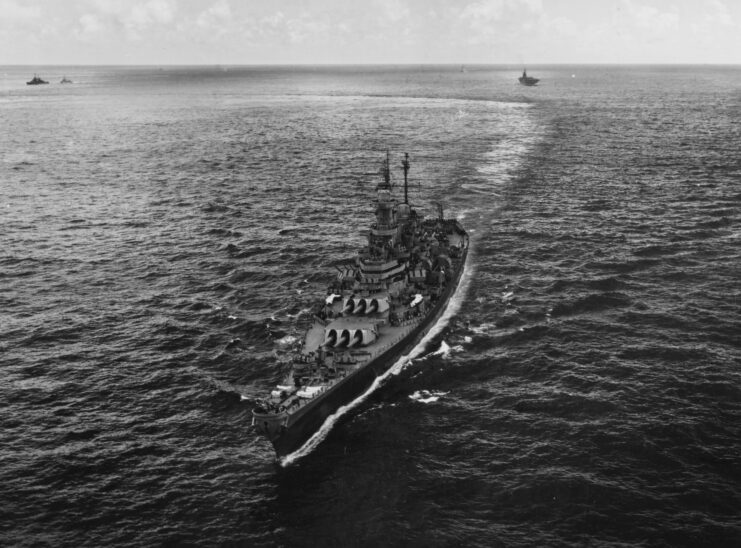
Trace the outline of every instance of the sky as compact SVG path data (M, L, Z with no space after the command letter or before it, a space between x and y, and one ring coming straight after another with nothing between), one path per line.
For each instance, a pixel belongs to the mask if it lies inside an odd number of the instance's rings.
M666 63L741 64L741 0L0 0L0 65L96 64L159 65L194 64L250 65L255 64L398 64L417 63L492 64Z

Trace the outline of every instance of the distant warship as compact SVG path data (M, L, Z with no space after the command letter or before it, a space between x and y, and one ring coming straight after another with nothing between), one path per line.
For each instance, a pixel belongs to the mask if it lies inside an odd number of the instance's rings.
M381 171L382 177L376 188L375 221L370 227L367 245L360 250L356 258L341 268L322 302L315 308L312 323L305 336L301 348L292 358L288 374L269 396L258 401L253 411L252 425L269 439L280 458L299 449L339 407L350 402L362 394L401 357L411 352L442 315L462 276L469 246L468 234L457 220L444 218L442 205L438 204L438 217L426 219L409 205L407 179L410 164L408 153L402 162L404 174L404 201L400 203L393 197L388 152Z
M33 85L48 84L49 82L42 79L36 75L34 75L33 79L27 82L27 85Z
M60 84L70 84L74 82L66 77L66 76L66 74L60 82Z
M518 78L520 84L527 86L535 86L539 81L539 79L533 77L527 76L526 69L524 69L523 72L522 76Z

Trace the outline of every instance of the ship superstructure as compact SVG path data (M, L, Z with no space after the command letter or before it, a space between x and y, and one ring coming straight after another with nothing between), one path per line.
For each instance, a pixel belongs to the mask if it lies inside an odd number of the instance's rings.
M49 82L44 80L37 75L35 74L31 81L26 82L28 86L29 85L37 85L48 84Z
M526 69L524 69L522 76L518 78L519 83L526 86L535 86L540 80L537 78L532 77L527 75Z
M376 189L375 220L368 232L367 245L360 250L354 261L338 269L337 278L329 285L325 299L315 308L312 324L306 333L300 350L293 357L289 373L267 398L260 401L253 411L253 425L270 440L279 456L285 455L301 447L332 413L361 394L402 356L412 350L441 315L461 277L468 249L468 235L457 220L444 218L441 205L437 218L425 219L409 204L407 179L410 166L408 153L402 163L404 174L404 202L398 202L393 195L388 153Z

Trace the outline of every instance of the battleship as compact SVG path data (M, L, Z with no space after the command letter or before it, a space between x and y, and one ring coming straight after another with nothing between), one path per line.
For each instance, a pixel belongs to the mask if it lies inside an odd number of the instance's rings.
M257 401L252 413L252 425L271 442L278 457L283 457L299 449L318 431L329 416L367 391L376 379L390 369L398 360L412 351L442 316L461 279L469 248L468 234L457 219L445 219L442 204L437 203L437 217L425 218L410 205L408 194L409 155L405 154L401 164L404 174L403 203L394 197L388 152L376 188L375 219L367 233L367 242L354 259L337 268L338 273L327 289L327 295L314 307L311 323L298 350L292 355L286 376L267 396Z
M518 80L522 85L529 86L535 86L539 82L538 78L531 77L527 75L526 70L524 68L522 76L518 78Z
M31 81L26 82L28 86L29 85L35 85L48 84L49 82L42 79L36 75L35 74Z

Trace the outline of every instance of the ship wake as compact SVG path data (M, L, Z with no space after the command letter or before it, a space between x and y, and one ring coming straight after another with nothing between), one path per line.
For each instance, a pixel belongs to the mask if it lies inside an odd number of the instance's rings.
M458 286L446 309L441 317L417 345L412 350L409 354L401 357L383 374L375 379L371 386L357 398L349 403L338 408L336 412L329 416L322 425L315 433L301 448L279 460L281 467L288 467L312 452L327 436L339 419L348 412L359 405L381 386L391 375L397 375L415 359L419 357L425 350L430 341L436 337L446 326L450 320L459 310L468 288L473 270L473 249L470 249L467 261Z

